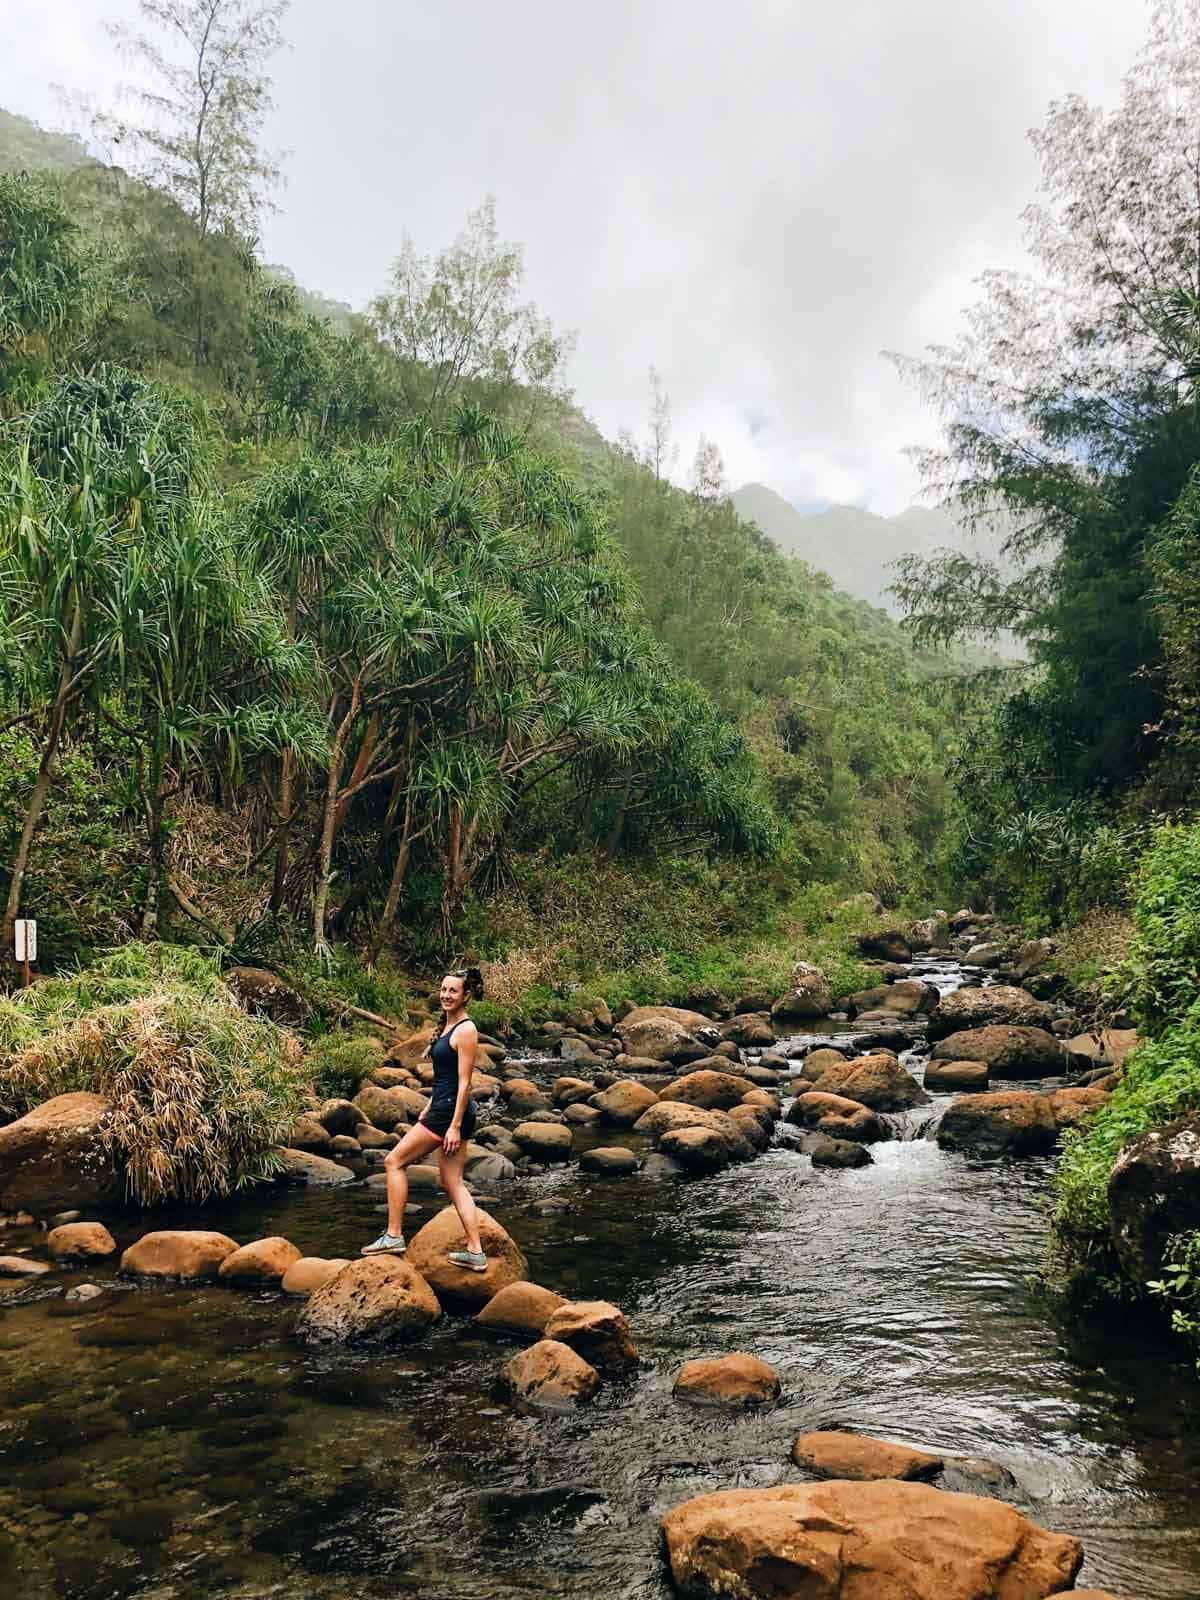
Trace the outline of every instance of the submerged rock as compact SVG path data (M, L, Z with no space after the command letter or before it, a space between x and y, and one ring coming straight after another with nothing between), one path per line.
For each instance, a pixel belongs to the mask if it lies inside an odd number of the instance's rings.
M544 1338L512 1358L503 1369L502 1382L513 1394L528 1403L552 1409L566 1409L591 1399L599 1389L600 1379L597 1370L568 1345L551 1338Z
M350 1263L311 1293L297 1320L297 1334L308 1343L400 1342L418 1337L441 1316L441 1309L431 1287L407 1259L392 1256L369 1256Z
M735 1352L724 1356L694 1359L685 1363L678 1373L674 1385L674 1392L678 1397L707 1403L744 1406L771 1403L779 1398L781 1386L777 1373L771 1366L754 1355L743 1352Z
M849 1431L818 1431L800 1435L793 1446L792 1457L797 1464L825 1478L860 1481L887 1479L914 1481L929 1479L942 1470L943 1458L910 1447L872 1438Z
M918 1482L831 1482L728 1491L696 1497L672 1509L662 1520L672 1580L680 1594L736 1600L782 1600L790 1595L810 1600L872 1600L875 1596L906 1600L1042 1600L1069 1588L1083 1560L1080 1541L1041 1529L1016 1510L994 1500L948 1493Z
M832 1138L824 1134L814 1134L807 1148L814 1166L849 1169L862 1167L873 1163L873 1158L865 1145L845 1139Z

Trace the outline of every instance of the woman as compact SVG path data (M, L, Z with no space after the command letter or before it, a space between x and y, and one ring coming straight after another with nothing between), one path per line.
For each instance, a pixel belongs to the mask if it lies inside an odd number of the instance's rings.
M448 1252L449 1261L470 1271L485 1272L488 1263L480 1239L476 1206L463 1178L468 1142L476 1126L477 1112L469 1091L478 1047L478 1031L465 1012L468 991L481 998L482 984L477 970L445 975L440 986L442 1022L431 1049L434 1077L432 1091L418 1122L391 1151L385 1161L389 1217L384 1234L363 1249L362 1254L404 1254L403 1220L409 1188L405 1169L437 1149L440 1182L452 1201L466 1236L467 1250Z

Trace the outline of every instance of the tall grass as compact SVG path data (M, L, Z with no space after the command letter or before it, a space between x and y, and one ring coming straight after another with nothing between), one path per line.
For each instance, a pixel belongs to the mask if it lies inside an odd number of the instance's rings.
M52 1096L84 1089L105 1096L114 1108L103 1137L123 1170L130 1197L145 1207L174 1200L201 1203L268 1174L275 1164L274 1149L284 1139L306 1097L308 1082L299 1041L272 1023L247 1016L224 987L216 961L191 948L131 944L74 975L49 980L0 1003L0 1107L16 1115Z

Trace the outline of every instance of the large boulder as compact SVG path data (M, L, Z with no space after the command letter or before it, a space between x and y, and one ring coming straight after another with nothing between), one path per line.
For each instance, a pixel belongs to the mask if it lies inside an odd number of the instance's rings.
M332 1136L315 1114L305 1113L298 1117L288 1133L288 1143L290 1147L306 1152L328 1154L333 1150Z
M668 1130L659 1137L658 1149L674 1159L689 1172L705 1174L718 1171L738 1157L732 1151L728 1137L717 1130L705 1126L691 1125ZM742 1160L753 1154L753 1147L741 1135L743 1149Z
M591 1095L588 1103L600 1112L603 1120L620 1127L630 1127L659 1099L658 1093L633 1080L621 1080L602 1091Z
M369 1084L362 1087L353 1102L360 1112L362 1120L384 1131L390 1131L399 1123L412 1123L419 1119L428 1101L428 1095L406 1087L383 1088Z
M523 1154L538 1162L553 1162L567 1160L571 1157L573 1142L571 1129L558 1123L526 1120L513 1129L513 1137Z
M507 1284L527 1279L527 1261L516 1243L502 1226L486 1210L478 1209L479 1230L487 1264L486 1270L479 1274L448 1261L448 1251L465 1249L466 1241L457 1214L452 1206L447 1206L421 1228L409 1242L407 1260L429 1283L439 1299L480 1308Z
M848 1051L829 1046L822 1046L814 1049L804 1056L799 1071L799 1076L810 1083L816 1083L827 1068L842 1065L848 1058Z
M743 1154L743 1134L728 1113L710 1110L683 1101L668 1101L661 1099L644 1113L634 1126L634 1131L657 1141L669 1132L688 1128L703 1128L717 1134L727 1142L727 1160Z
M558 1308L567 1303L564 1297L551 1290L530 1282L516 1281L499 1290L476 1316L476 1324L493 1331L541 1338L548 1320Z
M1140 1042L1140 1037L1136 1029L1103 1029L1098 1032L1081 1034L1066 1040L1064 1048L1072 1055L1085 1056L1097 1066L1109 1065L1121 1067L1130 1053Z
M310 1294L297 1320L297 1334L309 1343L383 1343L407 1341L420 1335L441 1316L440 1306L428 1283L407 1259L377 1254L349 1263Z
M501 1085L501 1094L511 1115L523 1118L529 1117L536 1112L554 1109L551 1096L544 1092L530 1079L510 1079Z
M357 1127L364 1122L363 1113L351 1101L340 1098L330 1098L323 1103L316 1114L316 1119L330 1136L344 1135L355 1136Z
M116 1253L116 1243L108 1229L100 1223L80 1221L60 1225L49 1232L46 1241L48 1252L53 1259L63 1261L80 1261L104 1259Z
M275 1287L281 1283L289 1268L302 1258L300 1250L288 1240L280 1236L272 1236L251 1242L230 1253L220 1264L218 1278L222 1281L239 1287Z
M1050 1098L1030 1091L1006 1091L986 1094L968 1094L952 1101L936 1131L940 1148L983 1156L1025 1156L1045 1153L1053 1149L1058 1134Z
M794 967L789 991L776 1000L771 1009L773 1017L780 1020L800 1020L827 1016L833 1007L832 991L828 980L820 968L804 962L798 962Z
M239 1248L236 1241L218 1232L198 1230L161 1230L148 1233L124 1251L120 1263L120 1272L141 1277L210 1281L216 1279L222 1262Z
M1110 1233L1118 1258L1129 1277L1141 1285L1159 1277L1168 1237L1200 1228L1200 1114L1192 1113L1164 1126L1152 1129L1129 1141L1117 1156L1108 1184Z
M284 1147L276 1153L279 1164L278 1175L284 1181L314 1187L338 1187L355 1181L355 1174L352 1169L321 1155Z
M929 1097L914 1077L903 1068L895 1056L886 1052L878 1052L828 1067L814 1086L818 1092L831 1094L855 1101L876 1111L897 1111L929 1103Z
M944 948L950 941L950 926L947 917L935 915L914 922L909 932L908 943L914 952L924 951L933 948Z
M512 1394L530 1404L553 1410L562 1410L590 1400L599 1389L600 1379L595 1368L571 1347L555 1339L544 1338L512 1358L502 1370L502 1382Z
M797 1464L823 1478L860 1481L887 1479L910 1481L926 1480L938 1474L944 1465L943 1458L919 1450L847 1431L818 1431L800 1435L793 1446L792 1457Z
M225 982L239 1003L253 1015L263 1016L280 1025L293 1026L303 1022L309 1013L308 1003L294 988L267 969L249 966L234 966L224 973Z
M851 994L842 1003L843 1007L852 1018L866 1012L884 1011L902 1016L925 1014L932 1012L939 1002L939 992L935 986L922 980L905 978L890 984L885 984Z
M112 1107L104 1097L83 1091L53 1097L0 1130L0 1212L29 1211L39 1216L67 1209L87 1209L117 1205L125 1195L122 1178L106 1137L111 1124Z
M780 1379L774 1369L756 1356L743 1352L736 1352L719 1357L699 1358L686 1362L680 1370L674 1384L674 1393L679 1397L711 1404L746 1406L773 1402L778 1399L781 1391Z
M1040 1529L1015 1509L996 1500L945 1492L921 1483L834 1481L719 1492L698 1497L673 1508L662 1520L672 1578L679 1594L742 1600L876 1600L1041 1600L1069 1588L1083 1560L1079 1540Z
M722 1041L744 1049L769 1048L775 1043L775 1035L768 1014L762 1013L738 1014L722 1025L720 1032Z
M711 1020L700 1013L673 1007L636 1007L617 1024L615 1030L626 1054L661 1061L679 1062L707 1053L697 1035L711 1036L713 1028Z
M983 988L964 987L945 995L929 1016L928 1031L931 1039L942 1039L957 1032L998 1024L1050 1030L1055 1019L1054 1008L1047 1003L1036 999L1024 989L999 984Z
M625 1317L617 1306L601 1301L566 1302L552 1312L545 1325L544 1338L563 1342L601 1369L621 1369L637 1366L638 1354Z
M889 1137L889 1130L874 1111L857 1101L821 1091L811 1091L797 1096L788 1109L785 1119L788 1123L818 1132L836 1140L849 1140L862 1144L879 1142Z
M394 1039L388 1049L387 1064L412 1070L422 1062L428 1062L432 1044L439 1030L439 1025L431 1024L405 1037Z
M553 1100L556 1107L565 1108L571 1105L587 1101L595 1092L595 1086L592 1082L570 1076L557 1078L553 1086Z
M1045 968L1052 959L1056 950L1055 942L1047 938L1039 938L1024 942L1015 951L1012 963L1013 969L1022 981Z
M1049 1096L1056 1127L1060 1130L1081 1126L1108 1101L1110 1090L1100 1085L1061 1088Z
M892 928L861 935L858 940L858 947L860 954L868 958L887 962L906 963L911 960L912 950L905 935L901 930Z
M1066 1063L1063 1047L1056 1037L1041 1027L995 1024L953 1033L933 1046L932 1061L975 1061L985 1064L992 1078L1026 1079L1062 1071Z
M685 1103L709 1110L727 1110L742 1101L744 1095L752 1091L754 1087L748 1080L733 1074L709 1070L689 1072L668 1084L657 1097L660 1101Z

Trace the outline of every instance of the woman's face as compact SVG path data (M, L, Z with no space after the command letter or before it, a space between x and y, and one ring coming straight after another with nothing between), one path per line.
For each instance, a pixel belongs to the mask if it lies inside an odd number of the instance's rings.
M440 1002L443 1010L453 1011L459 1008L463 1003L465 995L465 985L462 979L453 975L447 975L443 978L440 988Z

